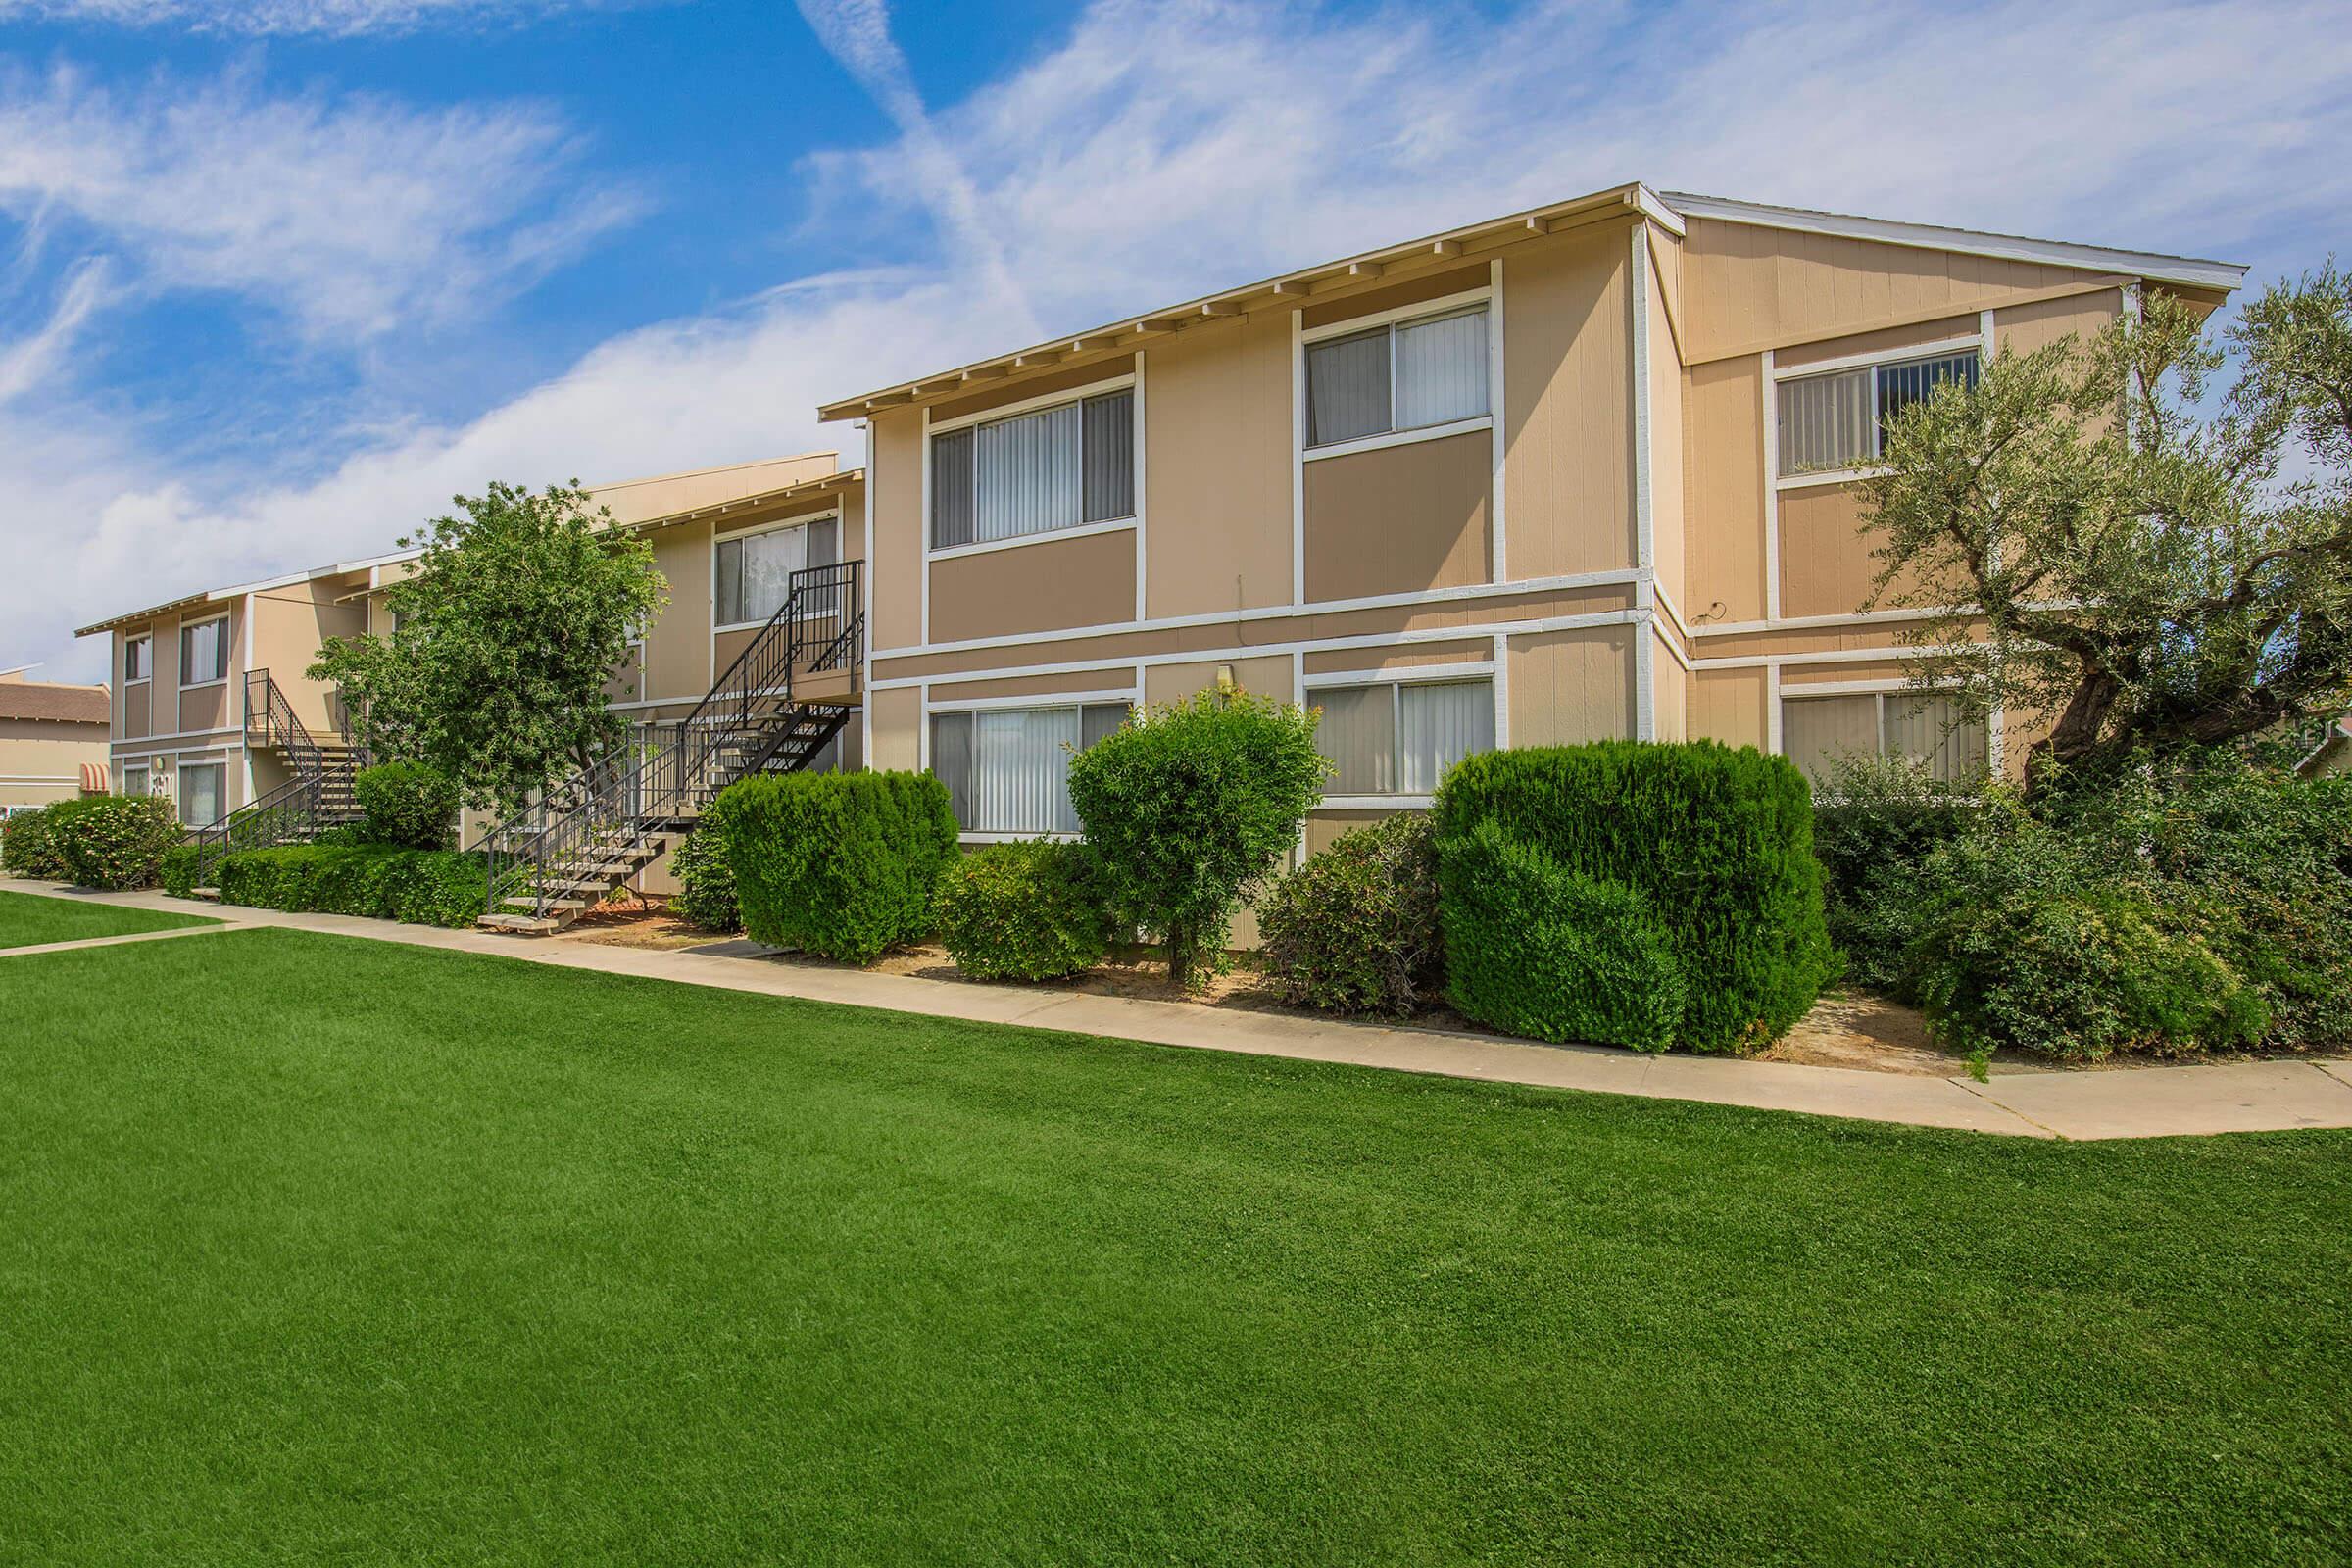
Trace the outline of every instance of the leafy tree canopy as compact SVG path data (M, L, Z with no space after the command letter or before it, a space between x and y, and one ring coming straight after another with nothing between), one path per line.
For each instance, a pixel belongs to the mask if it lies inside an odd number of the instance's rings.
M611 514L575 484L535 493L494 481L481 498L455 497L461 514L441 516L400 543L422 550L413 572L386 591L394 631L329 640L307 674L341 686L359 738L380 757L423 762L449 778L469 808L505 812L620 742L626 723L610 707L610 685L635 634L664 603L667 590L644 539L610 528Z
M2232 744L2344 709L2352 695L2352 283L2330 263L2316 274L2272 288L2245 309L2226 339L2238 365L2235 382L2210 413L2203 404L2209 379L2226 362L2195 306L2161 292L2100 333L1991 359L1974 389L1951 383L1889 421L1883 467L1865 482L1867 523L1882 539L1874 606L1927 611L1904 634L1925 650L1918 684L1959 687L1965 708L1979 716L1996 706L2052 716L2055 726L2033 754L2080 769L2145 753Z

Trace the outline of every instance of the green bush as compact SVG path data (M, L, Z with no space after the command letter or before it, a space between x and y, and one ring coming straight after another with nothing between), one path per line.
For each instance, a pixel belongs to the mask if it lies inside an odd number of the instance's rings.
M1644 901L1688 985L1677 1039L1704 1052L1760 1050L1806 1013L1835 965L1824 920L1821 867L1813 856L1811 808L1804 776L1786 759L1708 742L1666 744L1610 741L1582 746L1494 752L1466 758L1442 782L1436 805L1442 906L1467 886L1445 862L1467 849L1478 826L1491 823L1506 840L1541 852L1562 871L1594 883L1619 883ZM1452 943L1453 918L1445 916L1449 970L1480 960Z
M688 924L712 932L733 932L742 928L734 875L729 859L720 802L713 802L672 856L670 871L681 887L671 908Z
M1614 1044L1662 1053L1674 1044L1690 991L1671 937L1641 894L1626 885L1565 870L1538 848L1512 840L1494 821L1482 821L1463 838L1449 841L1440 862L1443 929L1448 955L1448 997L1466 1016L1507 1033L1557 1043Z
M1330 766L1314 748L1315 712L1252 696L1210 689L1186 700L1146 710L1070 760L1069 798L1104 869L1105 889L1113 916L1165 942L1171 983L1188 986L1199 969L1224 963L1231 923L1246 898L1278 866L1297 841L1306 813L1317 802Z
M167 893L183 898L190 897L196 884L198 854L198 847L192 843L181 843L165 851L159 860L158 881Z
M727 850L745 931L758 942L866 964L889 948L924 938L930 931L934 893L942 871L957 855L957 829L946 786L930 774L876 772L822 774L795 773L754 775L731 785L720 798Z
M82 797L53 803L39 809L11 816L0 829L0 868L15 876L63 881L69 874L55 840L55 825L111 798L107 797Z
M487 878L482 858L468 853L416 850L378 844L290 846L231 853L218 862L217 871L222 904L302 912L339 913L455 928L472 925L483 913Z
M67 878L81 887L108 890L141 889L157 884L162 854L187 836L169 799L111 797L73 803L76 809L52 816L49 831L54 851Z
M1101 963L1108 950L1111 934L1096 860L1088 845L1040 840L996 844L964 856L947 867L938 890L937 918L941 939L959 969L978 979L1041 980L1073 974Z
M1983 784L1959 785L1936 780L1922 766L1905 759L1855 756L1837 762L1814 809L1814 851L1825 871L1825 913L1830 939L1845 954L1849 978L1878 990L1896 990L1903 984L1904 954L1917 933L1924 906L1919 893L1924 864L1938 847L1963 834L1984 807Z
M376 842L410 849L436 850L451 848L459 812L459 791L443 774L421 762L392 761L358 770L353 778L353 794L362 811L366 836Z
M1256 909L1262 941L1261 962L1288 1002L1333 1012L1407 1015L1437 987L1443 969L1434 830L1429 816L1418 812L1397 812L1376 825L1348 832L1294 873L1275 882Z

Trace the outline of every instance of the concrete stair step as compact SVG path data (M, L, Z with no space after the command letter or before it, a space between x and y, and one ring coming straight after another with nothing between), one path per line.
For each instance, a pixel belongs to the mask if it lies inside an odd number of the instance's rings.
M550 935L562 930L569 923L568 917L539 917L526 914L494 912L485 914L477 922L479 926L512 934L531 936Z

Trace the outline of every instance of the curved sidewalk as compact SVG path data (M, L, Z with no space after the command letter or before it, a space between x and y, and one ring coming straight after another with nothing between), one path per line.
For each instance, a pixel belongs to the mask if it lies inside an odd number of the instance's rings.
M1190 1048L1288 1057L1554 1088L1681 1100L2027 1137L2099 1139L2352 1127L2352 1062L2297 1060L2080 1071L1994 1067L1991 1082L1686 1054L1650 1055L1610 1048L1546 1046L1446 1031L1022 987L986 986L864 971L779 956L744 940L667 952L402 925L355 917L214 906L220 926L94 941L109 944L276 926L494 956L543 964L732 990ZM66 891L47 883L6 881L5 889L143 908L187 911L189 904L156 893L101 894Z

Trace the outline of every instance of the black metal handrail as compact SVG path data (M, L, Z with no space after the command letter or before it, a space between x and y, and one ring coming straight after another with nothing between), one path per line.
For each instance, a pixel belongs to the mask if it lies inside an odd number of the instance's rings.
M267 667L248 670L244 678L244 726L247 742L285 750L297 778L323 772L324 755L291 706Z
M486 860L485 913L528 895L534 914L545 917L554 872L569 868L574 875L617 864L662 830L698 813L730 782L763 762L782 737L772 720L792 710L794 671L855 667L863 628L860 562L853 561L793 572L784 602L720 675L687 718L674 724L634 726L624 745L485 832L474 846Z
M197 848L195 878L197 885L210 885L210 874L223 856L238 850L269 847L309 837L342 817L328 813L326 800L329 784L336 771L348 771L362 760L357 754L348 755L330 767L325 751L315 741L266 667L247 671L243 691L243 728L248 744L276 748L285 752L294 776L213 824L193 831L189 839Z

